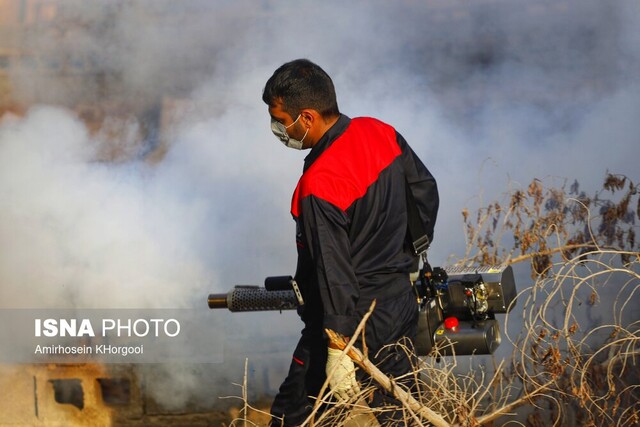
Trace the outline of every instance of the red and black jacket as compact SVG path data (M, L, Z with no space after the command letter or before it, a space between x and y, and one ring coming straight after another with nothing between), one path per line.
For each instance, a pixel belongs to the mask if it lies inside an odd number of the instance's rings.
M407 212L406 189L408 184L431 242L439 201L435 179L402 137L394 128L373 118L350 118L342 115L313 148L305 160L304 171L293 196L291 212L297 224L298 263L296 277L305 298L305 307L300 313L306 325L332 329L349 337L373 299L391 298L411 289L408 277L415 260L407 236Z

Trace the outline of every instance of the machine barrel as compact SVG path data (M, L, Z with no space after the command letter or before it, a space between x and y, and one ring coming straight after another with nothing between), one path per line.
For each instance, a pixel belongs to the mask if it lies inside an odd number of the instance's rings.
M277 311L295 309L298 305L296 296L293 290L285 290L269 291L264 288L255 286L236 286L228 294L209 294L208 301L209 308L213 309L226 308L233 312L256 311Z

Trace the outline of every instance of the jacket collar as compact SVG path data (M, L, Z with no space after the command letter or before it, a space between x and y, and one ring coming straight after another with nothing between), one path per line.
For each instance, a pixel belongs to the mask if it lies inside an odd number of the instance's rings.
M306 171L335 140L342 135L349 125L351 119L347 116L341 113L340 116L334 125L328 130L325 133L322 137L313 147L310 152L305 158L303 171Z

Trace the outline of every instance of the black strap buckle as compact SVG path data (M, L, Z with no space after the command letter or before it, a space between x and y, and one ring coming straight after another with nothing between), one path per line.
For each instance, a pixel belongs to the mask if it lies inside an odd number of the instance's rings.
M429 248L430 246L430 242L429 238L425 235L424 235L417 239L418 240L413 241L413 247L415 254L419 256L426 252Z

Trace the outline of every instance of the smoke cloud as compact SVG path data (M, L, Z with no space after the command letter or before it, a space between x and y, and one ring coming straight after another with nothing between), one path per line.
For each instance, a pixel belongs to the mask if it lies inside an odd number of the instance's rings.
M397 127L438 179L442 202L431 259L436 266L465 247L459 213L464 206L498 198L508 186L527 185L533 177L578 179L584 188L597 188L607 170L637 179L640 125L640 5L632 0L610 4L580 0L552 2L488 1L471 4L461 1L344 2L208 1L176 1L113 2L99 6L91 2L63 2L55 39L48 33L30 33L24 48L45 53L54 65L83 61L96 75L77 87L51 73L11 73L16 98L35 105L22 118L5 116L0 123L0 300L4 307L203 307L207 292L224 292L237 283L259 284L266 275L293 274L296 258L288 204L305 155L285 148L270 135L266 110L260 99L263 85L277 66L302 56L319 63L334 79L342 112L350 116L372 115ZM124 137L114 140L88 130L78 116L77 103L102 103L116 121L119 106L143 112L167 99L186 100L186 112L162 131L169 149L157 164L145 161L144 152L157 141L150 137L141 149L136 135L153 120L143 113L124 125ZM269 355L291 352L300 325L294 313L281 315L228 315L225 322L233 355L246 354L251 343L233 337L233 329L252 334L254 346L261 336L271 337L263 353ZM287 357L253 358L254 370L284 371ZM112 163L99 159L107 144L119 145L127 160ZM277 373L256 386L272 393L280 379ZM104 91L117 86L118 93Z
M83 125L66 111L51 107L37 107L24 118L13 123L5 123L0 134L0 186L3 197L3 208L0 212L3 241L1 300L7 307L114 307L123 308L183 305L206 277L197 256L191 248L195 222L200 222L203 210L195 204L184 204L160 187L152 171L142 165L113 165L91 161L91 142Z

